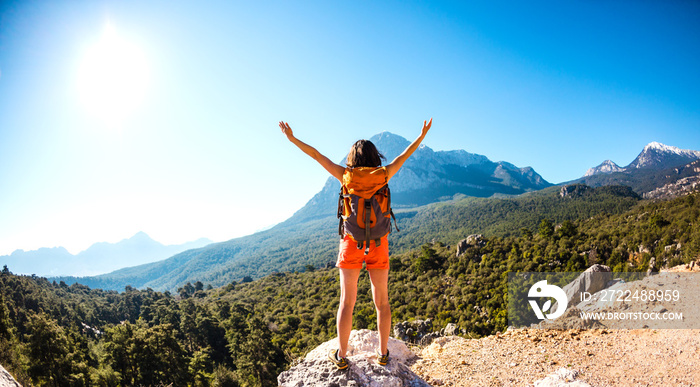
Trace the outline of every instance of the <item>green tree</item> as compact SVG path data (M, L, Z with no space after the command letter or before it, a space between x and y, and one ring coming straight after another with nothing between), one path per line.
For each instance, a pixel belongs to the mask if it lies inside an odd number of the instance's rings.
M439 256L434 248L427 244L421 247L421 253L416 259L413 264L413 269L416 274L422 274L427 272L430 270L436 270L440 268L444 260Z
M127 322L105 330L105 348L108 355L109 366L118 372L121 377L121 384L126 385L134 385L138 379L138 366L135 354L136 347L134 340L134 334L135 326Z
M71 384L71 380L70 376L72 372L69 361L69 345L68 340L63 329L43 314L30 315L29 326L30 334L28 344L28 356L30 361L29 374L33 381L38 384L54 386L62 386Z
M237 354L235 361L239 375L248 385L255 386L269 386L276 385L276 377L283 370L285 361L284 355L281 349L272 343L272 336L268 328L260 318L253 317L248 319L246 333L246 343L247 351Z
M558 231L559 235L562 237L566 237L571 238L576 236L578 232L576 226L573 222L569 220L565 220L561 225L561 226Z
M547 239L551 237L554 233L554 227L552 223L549 219L545 218L543 219L542 219L538 227L538 232L541 237Z
M239 387L238 378L236 373L232 370L223 365L218 365L215 369L213 374L212 387Z
M0 342L4 340L6 341L10 341L13 339L12 326L9 316L9 311L6 305L4 294L0 292Z

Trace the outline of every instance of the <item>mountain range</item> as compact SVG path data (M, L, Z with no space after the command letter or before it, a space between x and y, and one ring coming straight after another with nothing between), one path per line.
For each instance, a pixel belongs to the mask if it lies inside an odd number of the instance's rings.
M434 151L426 146L421 146L391 181L392 199L400 226L405 232L398 233L389 240L395 251L415 248L430 239L447 235L452 228L482 232L478 229L459 227L460 223L486 227L508 217L520 217L507 225L520 224L515 230L536 226L541 208L553 208L562 205L550 191L558 193L558 188L545 189L552 186L530 167L520 168L506 162L493 162L486 157L461 150L449 151ZM320 266L335 260L337 234L336 207L340 184L330 177L323 189L289 219L268 230L232 240L182 252L165 260L122 269L103 275L83 278L67 277L56 278L70 283L79 282L92 287L121 290L127 285L139 288L149 287L162 290L174 290L188 282L200 281L217 286L247 278L258 278L274 272L301 270ZM578 183L596 187L611 185L631 186L638 196L697 172L695 168L683 168L688 162L700 159L700 152L683 150L657 143L649 143L628 167L622 168L609 161L589 171L586 176L566 184ZM596 214L590 211L613 211L615 207L606 209L595 203L602 195L611 200L629 204L634 194L624 190L613 190L591 195L585 203L577 204L579 214ZM402 151L410 142L399 136L385 132L370 138L389 161ZM493 197L508 198L532 192L518 200L478 199ZM511 231L497 225L493 229L505 236Z
M516 195L552 186L530 167L519 168L512 164L504 161L494 162L482 155L466 152L465 150L435 151L425 145L421 145L391 180L392 206L396 208L410 208L431 203L452 199L457 195L480 197L490 197L494 195ZM331 177L320 191L303 207L286 222L297 223L334 214L337 207L340 182ZM411 143L404 138L389 132L384 132L369 138L389 162L403 152Z
M173 290L187 282L200 281L217 285L240 280L244 272L255 278L277 271L297 270L307 265L318 266L334 259L338 223L335 219L340 183L333 178L329 178L322 190L290 218L270 229L244 237L180 253L166 260L135 267L128 267L109 274L86 278L57 277L69 284L78 281L92 287L122 290L125 285ZM420 146L391 180L392 206L396 209L399 220L412 218L419 206L466 196L489 197L496 195L517 195L553 186L529 167L519 168L505 161L493 162L485 156L460 150L448 151L435 151L426 146ZM411 143L403 137L384 131L370 139L389 162L398 155Z
M630 172L635 170L654 169L660 170L671 168L690 163L700 158L700 151L686 150L675 147L662 144L658 142L652 142L645 146L641 153L627 166L623 168L619 166L611 160L606 160L596 167L591 168L586 172L585 177L601 174L608 174L618 172Z
M625 167L621 167L609 159L594 168L589 169L583 177L568 183L580 183L595 187L607 185L625 185L630 187L638 194L642 195L668 184L672 184L680 179L698 175L694 168L685 167L700 158L700 151L681 149L677 147L665 145L658 142L652 142L646 145L635 159Z
M0 256L0 265L7 265L13 272L21 274L35 274L41 276L89 276L112 272L120 268L139 265L165 259L181 252L211 244L211 240L204 238L195 241L177 245L164 245L152 239L146 233L140 232L130 238L114 243L101 242L93 244L86 250L74 255L67 251L64 247L44 248L30 251L18 250L9 255Z

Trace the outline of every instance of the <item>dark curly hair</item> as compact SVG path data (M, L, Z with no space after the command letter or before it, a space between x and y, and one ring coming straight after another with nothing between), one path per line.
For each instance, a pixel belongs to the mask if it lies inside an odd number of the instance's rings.
M387 159L380 153L372 142L368 140L358 140L351 148L348 154L346 164L349 167L378 167L382 165L382 161Z

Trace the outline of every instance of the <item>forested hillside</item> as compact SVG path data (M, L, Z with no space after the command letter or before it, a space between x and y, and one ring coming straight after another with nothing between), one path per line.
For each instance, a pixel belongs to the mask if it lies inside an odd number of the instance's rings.
M213 289L200 282L186 284L174 293L128 288L123 292L92 290L82 285L51 282L41 278L13 275L7 268L0 273L0 362L25 385L176 385L276 385L275 376L298 356L335 335L335 313L338 303L338 275L336 269L317 269L311 264L301 271L273 274L252 282L232 283ZM562 197L552 192L542 194L557 205L529 202L532 207L519 209L538 219L536 227L521 227L516 221L513 232L486 231L458 256L452 240L458 239L457 234L425 242L418 248L391 255L390 297L394 322L419 318L433 318L436 330L453 321L472 338L506 329L506 274L510 271L579 271L594 263L604 263L617 271L646 270L652 256L669 266L696 259L700 253L700 193L665 201L656 202L632 200L629 204L612 191L611 199L627 209L613 213L602 206L596 215L584 200L592 191L580 187ZM368 281L364 273L360 281L354 328L376 328ZM504 217L517 209L513 202L503 201L509 207L492 215ZM429 211L439 220L440 206Z

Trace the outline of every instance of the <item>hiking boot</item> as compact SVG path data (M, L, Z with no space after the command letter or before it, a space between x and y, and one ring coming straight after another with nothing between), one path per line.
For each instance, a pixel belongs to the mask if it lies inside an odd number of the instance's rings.
M382 355L379 350L376 350L377 358L377 364L378 364L382 366L386 366L389 360L389 351L387 348L387 352L386 355Z
M329 358L331 362L335 364L338 370L343 370L347 368L348 367L348 363L347 358L343 357L339 357L338 353L340 353L338 349L334 350L331 350L328 355Z

